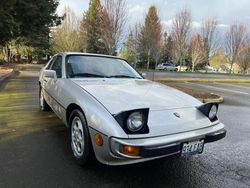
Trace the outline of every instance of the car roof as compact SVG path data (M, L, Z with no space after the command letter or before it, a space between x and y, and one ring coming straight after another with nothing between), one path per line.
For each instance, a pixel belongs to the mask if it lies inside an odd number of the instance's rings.
M62 55L66 55L64 56L71 55L83 55L88 56L103 57L112 58L125 60L125 61L127 60L116 56L107 55L103 54L89 53L74 52L62 52L57 54L60 55L58 54Z

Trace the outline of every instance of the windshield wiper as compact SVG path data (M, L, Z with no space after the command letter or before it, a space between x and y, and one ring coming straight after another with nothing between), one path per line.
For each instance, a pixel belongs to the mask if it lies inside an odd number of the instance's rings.
M142 79L139 77L131 76L127 75L112 75L107 77L112 78L131 78Z
M68 76L73 77L91 77L100 78L104 78L107 76L101 75L90 73L78 73L76 74L71 74Z

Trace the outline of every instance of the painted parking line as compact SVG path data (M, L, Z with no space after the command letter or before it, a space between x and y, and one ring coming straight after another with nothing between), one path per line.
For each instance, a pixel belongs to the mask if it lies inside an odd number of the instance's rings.
M230 86L238 88L245 89L249 90L250 89L250 85L248 86L243 85L239 85L224 83L215 83L218 85L223 85Z
M186 84L191 85L201 86L201 87L215 90L220 91L224 91L233 93L246 95L250 95L250 93L238 91L230 89L227 89L215 86L207 85L200 84L196 83L191 83L187 82Z

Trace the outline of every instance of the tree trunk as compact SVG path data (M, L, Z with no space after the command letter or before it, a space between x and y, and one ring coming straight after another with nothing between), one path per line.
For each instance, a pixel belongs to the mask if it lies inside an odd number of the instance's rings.
M138 60L136 55L135 57L135 65L134 67L136 70L137 66Z
M147 71L149 69L150 59L150 50L149 48L148 52L147 56L148 54L147 65Z
M182 67L183 63L182 61L183 59L184 58L180 57L180 63L179 68L180 66L179 71L180 73L182 71Z
M229 74L233 73L232 72L233 64L235 62L231 61L230 70Z
M157 55L156 53L155 59L154 57L155 63L154 69L156 70L157 66L158 63L160 58L158 53Z
M21 55L18 53L17 52L14 56L14 63L20 63Z
M149 57L148 55L147 64L147 71L149 68Z
M8 46L6 45L3 49L4 61L8 63L9 63L11 58L10 55L10 50Z
M32 55L28 54L27 57L27 63L32 63Z

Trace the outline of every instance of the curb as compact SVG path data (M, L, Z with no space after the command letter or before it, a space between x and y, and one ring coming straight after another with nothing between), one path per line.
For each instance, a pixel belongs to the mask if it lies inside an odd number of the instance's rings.
M15 72L13 68L11 72L6 74L1 77L0 78L0 84L4 81L11 77Z
M213 99L215 98L208 99L210 98L203 99L199 99L201 102L206 103L210 102L219 103L223 103L224 102L224 98L222 96L218 96L220 97L218 98Z
M177 83L184 82L189 82L193 83L191 82L200 83L215 83L213 82L220 83L250 83L250 79L203 79L205 78L199 79L201 78L197 79L181 78L169 78L165 79L156 79L153 81L160 82L179 82ZM151 80L153 79L148 79Z

